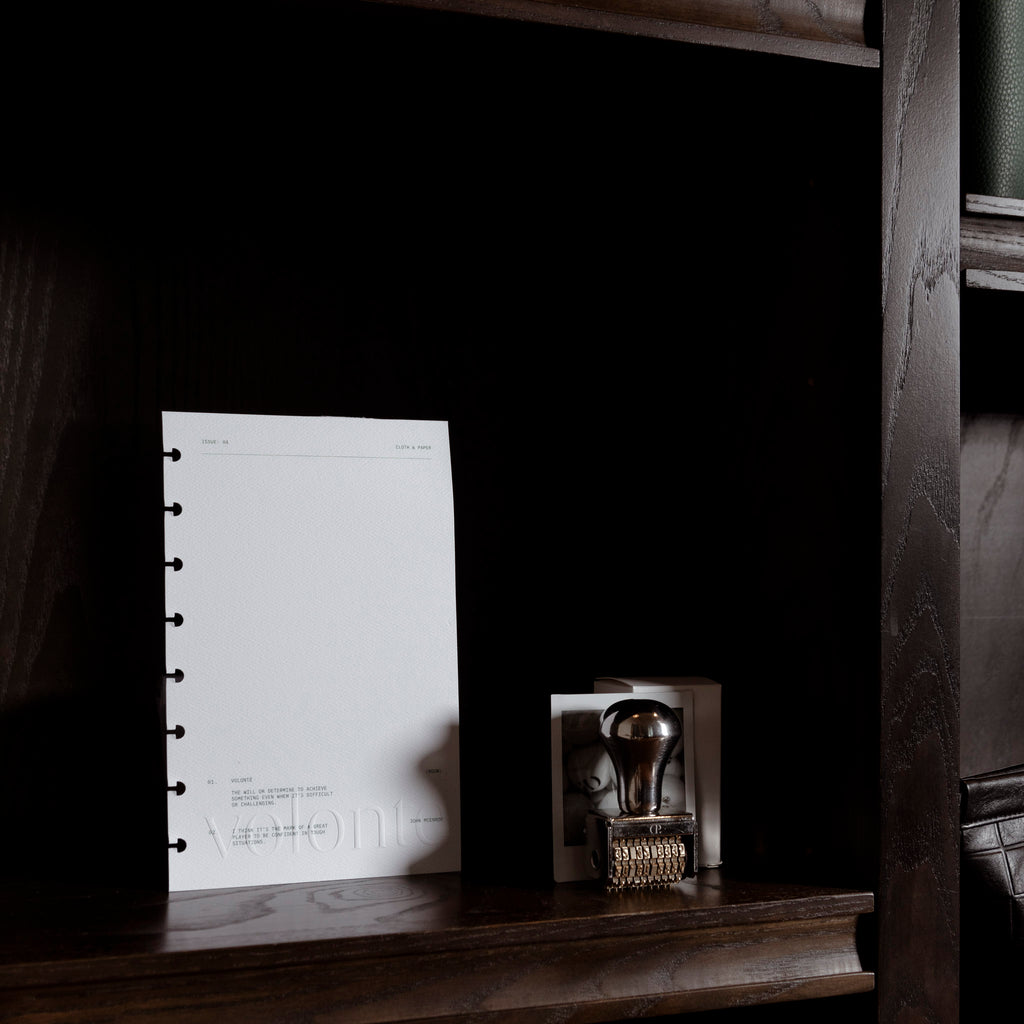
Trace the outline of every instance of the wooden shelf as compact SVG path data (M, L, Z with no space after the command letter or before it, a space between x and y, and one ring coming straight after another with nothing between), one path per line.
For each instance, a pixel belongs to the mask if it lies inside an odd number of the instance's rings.
M32 1020L90 1022L110 1019L115 1006L118 1020L221 1021L226 1008L249 1022L343 1018L347 1024L400 1020L591 1021L869 991L875 979L861 964L856 945L857 920L874 909L871 893L807 887L745 884L706 870L698 879L661 893L610 896L585 883L538 889L473 884L454 874L167 894L124 892L17 891L4 897L0 994L7 1024Z
M11 428L0 453L0 550L6 569L0 666L6 810L17 823L59 807L58 833L10 845L8 874L45 880L0 898L0 1015L6 1022L375 1020L596 1021L771 1001L751 1019L812 1018L819 1008L781 1001L872 989L875 995L827 1000L832 1020L957 1020L959 683L959 235L956 0L870 4L884 25L851 39L831 19L863 21L858 0L344 0L134 19L130 46L114 13L20 5L2 19L8 37L25 41L3 66L20 128L2 192L4 405ZM460 661L466 806L490 806L495 749L512 749L521 721L491 729L494 693L516 693L524 720L546 719L548 689L584 689L603 671L710 674L725 685L733 864L752 876L841 877L858 892L747 885L711 874L664 897L610 901L592 888L479 887L450 877L162 895L142 861L162 859L162 631L159 410L164 408L450 419L459 449ZM964 240L971 273L1024 274L1020 240L1001 211ZM97 842L96 793L134 811L122 841ZM803 786L799 836L762 777L766 768ZM523 757L515 792L546 796L544 757ZM467 867L486 872L493 838L467 828ZM101 889L99 877L151 890ZM818 17L813 30L780 17ZM90 153L69 176L68 154Z
M618 33L741 50L764 52L871 68L880 67L880 51L866 42L864 0L849 0L828 5L827 10L801 2L774 3L771 14L764 13L764 5L751 0L718 3L707 0L377 0L384 3Z
M965 285L970 288L1001 291L1024 291L1024 271L965 269Z
M1013 217L1024 217L1024 200L1008 197L982 195L970 193L965 196L965 209L967 213Z
M1014 287L1015 276L1024 272L1024 221L1016 216L997 216L967 213L961 217L961 269L965 272L968 286L991 287Z

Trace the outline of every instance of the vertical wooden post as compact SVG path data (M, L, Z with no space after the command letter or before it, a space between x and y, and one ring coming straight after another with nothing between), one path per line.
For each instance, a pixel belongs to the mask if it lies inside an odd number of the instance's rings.
M883 1021L954 1022L958 1017L959 535L959 217L958 0L893 0L885 4L883 48L883 196L882 308L883 312L881 663L881 854L879 888L879 1018Z

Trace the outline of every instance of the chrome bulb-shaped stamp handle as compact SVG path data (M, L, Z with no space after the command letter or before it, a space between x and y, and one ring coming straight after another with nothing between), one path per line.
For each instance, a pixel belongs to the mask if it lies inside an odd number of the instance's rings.
M627 699L611 705L604 713L601 724L601 737L616 769L618 803L624 816L657 815L660 809L663 774L682 732L678 717L670 707L658 701L646 699Z
M680 719L669 706L651 699L626 699L612 704L603 714L600 733L616 772L618 801L622 813L615 817L598 808L587 814L587 842L589 849L589 869L593 877L604 877L606 891L648 890L668 887L695 875L697 862L697 823L692 810L660 815L662 782L666 767L682 735Z

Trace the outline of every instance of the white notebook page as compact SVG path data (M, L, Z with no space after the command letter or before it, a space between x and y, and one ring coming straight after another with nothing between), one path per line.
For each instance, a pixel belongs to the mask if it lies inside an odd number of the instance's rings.
M181 560L181 569L165 568L167 616L182 615L181 626L166 626L166 671L182 670L182 680L166 682L168 787L184 783L184 793L168 792L168 844L184 839L185 850L169 849L169 889L176 890L456 870L459 866L458 713L453 510L447 424L440 422L166 412L163 449L181 451L180 459L164 458L165 506L181 505L180 515L165 511L165 561Z

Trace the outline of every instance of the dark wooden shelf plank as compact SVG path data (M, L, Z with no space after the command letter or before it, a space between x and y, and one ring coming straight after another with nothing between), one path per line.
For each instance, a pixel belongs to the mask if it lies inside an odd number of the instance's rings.
M853 1L831 5L833 18L824 17L816 5L788 4L788 17L765 16L762 4L747 0L727 4L696 0L374 0L381 3L470 14L640 36L733 49L769 53L870 68L880 67L880 50L865 43L863 16L864 4Z
M966 287L984 290L1009 291L1019 292L1024 290L1024 271L1003 271L966 269L964 277Z
M1024 217L1024 200L1014 198L982 195L969 193L965 198L965 208L967 213L1017 217Z
M880 692L879 909L877 927L879 950L878 1019L955 1022L958 1014L959 892L959 500L960 417L958 224L961 205L958 138L958 5L956 0L939 0L921 5L884 3L882 91L882 273L883 325L882 334L881 585L878 624L881 643Z
M335 1012L347 1022L406 1020L598 1020L871 990L874 976L862 968L856 945L857 921L874 907L870 893L804 887L743 884L708 873L665 893L609 896L587 884L539 889L473 885L454 874L172 894L19 892L4 899L0 1002L9 1008L6 1021L27 1021L45 1010L50 1021L98 1022L116 1005L123 1019L214 1021L228 1007L248 1021L288 1020Z
M1024 271L1024 220L977 215L963 215L961 219L960 237L961 269L1000 272L1004 271L1019 272Z

